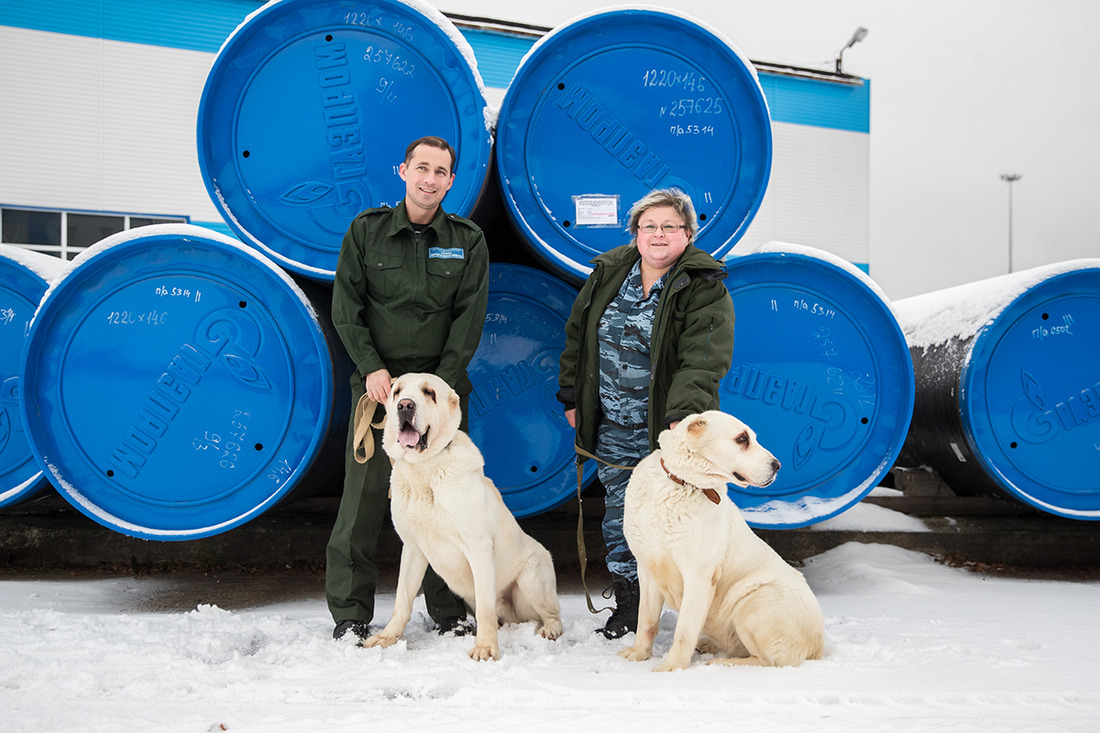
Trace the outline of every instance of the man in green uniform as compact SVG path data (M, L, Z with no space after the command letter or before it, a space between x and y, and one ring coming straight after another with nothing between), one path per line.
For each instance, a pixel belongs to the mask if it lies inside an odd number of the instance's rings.
M480 341L488 300L488 250L482 231L470 221L442 210L441 202L454 181L455 150L439 137L425 137L410 143L398 172L406 184L406 197L397 207L372 208L357 215L344 237L335 274L332 310L333 324L357 370L352 376L353 407L364 393L382 405L389 396L391 379L412 371L437 374L461 395L463 431L468 429L468 396L472 388L466 369ZM345 480L341 502L326 553L326 598L335 623L334 639L350 633L365 640L373 615L378 569L374 556L388 505L390 462L381 447L380 431L374 431L374 456L363 465L353 459L354 416L349 430ZM428 611L442 633L465 633L471 630L463 603L430 568L422 584Z

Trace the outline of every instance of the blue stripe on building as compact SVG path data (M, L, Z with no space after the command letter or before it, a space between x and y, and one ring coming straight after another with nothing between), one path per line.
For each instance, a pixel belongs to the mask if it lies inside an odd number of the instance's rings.
M760 82L769 105L772 121L866 133L870 133L870 81L865 79L861 85L854 85L772 74L759 73Z
M190 224L212 230L236 240L240 240L238 236L228 225L225 221L192 221Z
M533 39L502 34L484 30L462 28L461 33L471 45L477 60L478 69L486 86L497 88L507 88L523 57L535 43Z
M67 0L0 0L0 24L28 29L133 43L214 53L218 51L225 40L248 15L264 4L258 0L182 0L155 2L144 0L88 0L78 3Z

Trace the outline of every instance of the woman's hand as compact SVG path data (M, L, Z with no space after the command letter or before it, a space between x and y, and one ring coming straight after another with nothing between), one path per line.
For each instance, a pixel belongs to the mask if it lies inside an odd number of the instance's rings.
M568 409L564 411L565 416L570 426L574 429L576 429L576 408L572 409Z

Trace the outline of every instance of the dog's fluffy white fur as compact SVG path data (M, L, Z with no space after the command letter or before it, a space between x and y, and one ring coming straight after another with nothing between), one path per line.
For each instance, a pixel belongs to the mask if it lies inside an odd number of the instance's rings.
M393 464L390 489L393 524L403 543L393 616L380 632L364 641L365 646L390 646L400 637L410 618L412 605L428 565L475 611L476 641L469 655L476 660L499 659L498 622L540 622L536 632L546 639L556 639L562 631L555 573L549 552L520 528L495 486L483 473L484 458L469 437L460 430L460 397L440 377L414 373L395 378L387 404L382 445Z
M678 611L673 643L658 671L687 668L696 648L725 656L714 663L794 667L805 660L821 658L824 648L824 618L818 603L803 576L753 533L726 492L726 484L766 486L773 481L780 463L758 443L754 432L730 414L712 411L689 417L659 436L660 448L644 459L633 472L625 497L624 533L637 560L640 585L639 623L633 646L620 654L636 662L650 658L664 602ZM703 489L713 489L720 503L708 499Z

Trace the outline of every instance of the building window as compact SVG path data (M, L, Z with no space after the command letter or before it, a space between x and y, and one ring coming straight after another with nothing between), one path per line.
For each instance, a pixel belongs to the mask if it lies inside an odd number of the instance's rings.
M129 228L132 229L144 226L159 224L181 223L186 220L179 218L161 218L143 217L131 216L129 219Z
M0 243L20 243L30 245L50 245L59 246L61 242L61 212L12 209L0 209Z
M123 216L115 216L69 213L67 217L67 243L70 247L79 248L85 248L113 234L124 231L125 223Z
M11 244L69 260L73 259L79 252L109 236L126 230L153 224L176 223L187 223L187 217L173 217L32 209L0 206L0 243Z

